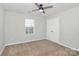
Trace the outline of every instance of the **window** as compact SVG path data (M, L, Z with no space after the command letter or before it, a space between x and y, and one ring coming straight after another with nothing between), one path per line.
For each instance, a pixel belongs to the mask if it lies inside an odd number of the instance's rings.
M25 19L25 28L26 34L33 34L34 30L34 20L30 19Z

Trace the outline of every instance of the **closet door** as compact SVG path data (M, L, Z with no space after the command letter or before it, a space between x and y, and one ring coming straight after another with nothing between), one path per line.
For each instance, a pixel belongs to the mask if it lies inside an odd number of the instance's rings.
M55 42L59 42L59 19L57 18L55 19L48 19L47 22L47 39L51 40Z

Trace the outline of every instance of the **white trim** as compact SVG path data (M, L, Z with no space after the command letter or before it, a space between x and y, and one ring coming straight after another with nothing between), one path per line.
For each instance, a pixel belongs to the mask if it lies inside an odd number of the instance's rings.
M5 48L5 46L1 49L0 53L0 57Z
M17 44L29 42L41 40L44 40L42 39L38 39L36 40L32 40L21 42L16 43L6 44L5 46ZM79 51L79 49L78 49L71 47L59 42L55 42L58 44L69 48L76 51ZM3 47L2 52L4 49ZM51 39L50 41L52 41ZM48 39L47 38L47 40L48 40Z
M79 49L78 49L71 47L59 42L55 42L58 44L66 47L76 51L79 51ZM50 41L52 41L51 39Z
M44 39L37 39L33 40L30 40L22 42L24 41L20 42L19 42L8 44L5 45L5 46L17 44L24 43L35 41L42 40Z
M74 48L66 45L62 43L57 43L63 46L67 47L73 50L79 51L79 49Z

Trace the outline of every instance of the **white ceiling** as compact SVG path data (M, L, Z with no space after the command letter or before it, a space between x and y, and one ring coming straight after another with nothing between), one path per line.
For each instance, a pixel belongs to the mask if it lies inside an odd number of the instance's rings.
M33 3L2 3L2 4L6 10L11 11L20 12L25 13L29 13L35 15L43 15L41 16L49 15L53 14L53 15L66 10L79 6L79 3L43 3L45 7L46 6L53 5L53 8L49 9L47 9L45 10L46 14L43 14L37 11L38 12L30 12L34 9L37 9L37 6Z

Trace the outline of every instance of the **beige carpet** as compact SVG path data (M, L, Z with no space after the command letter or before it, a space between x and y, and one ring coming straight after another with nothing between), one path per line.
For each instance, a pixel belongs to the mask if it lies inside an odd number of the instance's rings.
M27 43L24 43L12 45L6 47L2 54L2 56L75 56L79 55L79 52L72 50L68 48L62 46L58 44L48 40L43 39L45 40L43 40L35 41Z

